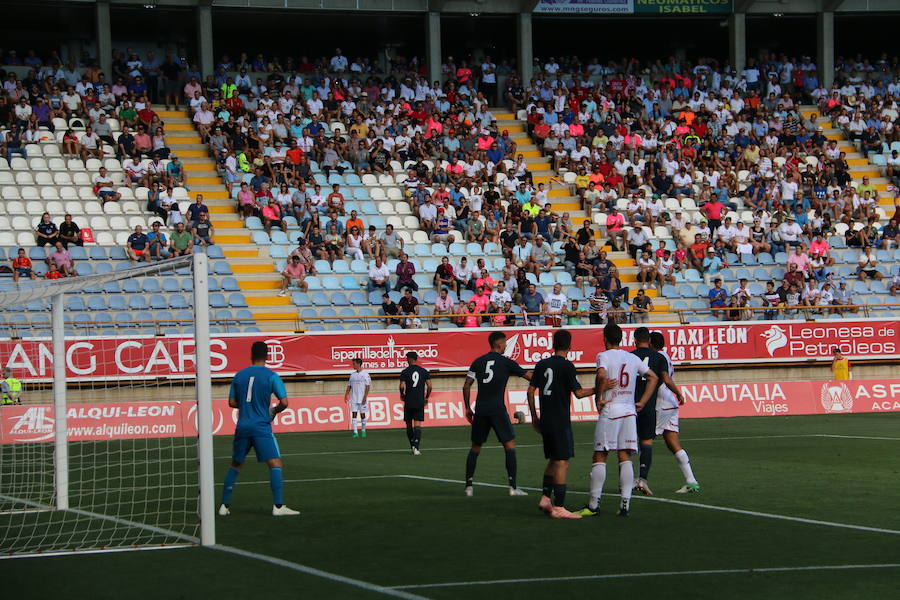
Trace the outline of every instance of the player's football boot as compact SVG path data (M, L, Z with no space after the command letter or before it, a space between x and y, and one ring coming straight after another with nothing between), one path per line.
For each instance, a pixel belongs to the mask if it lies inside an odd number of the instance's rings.
M639 478L635 484L634 489L638 491L642 494L646 496L652 496L653 494L648 485L647 481L643 478Z
M582 517L586 517L595 516L599 514L599 507L596 509L592 509L588 506L585 507L576 513Z
M538 509L547 514L550 515L553 508L552 503L549 497L542 495L539 501L538 505Z
M695 493L699 493L701 490L700 486L697 482L697 484L686 484L677 490L675 493L682 494Z
M272 514L274 516L295 516L300 514L299 511L292 510L285 505L278 507L273 505Z
M474 494L474 490L473 486L466 486L464 492L466 497L472 497Z
M558 519L578 519L582 518L581 514L569 512L565 507L559 506L554 506L549 513L551 518Z
M366 438L366 431L364 428L361 432L361 436L362 438Z
M512 496L525 496L529 495L525 491L518 488L509 487L509 495Z
M418 456L422 454L421 453L419 449L414 447L412 449L412 453L414 456Z
M228 516L230 513L230 508L223 504L219 507L218 511L218 515L221 516Z
M358 432L354 431L352 435L353 438L358 438L359 436Z
M618 516L623 517L628 517L629 515L629 510L628 506L624 503L622 503L617 513Z

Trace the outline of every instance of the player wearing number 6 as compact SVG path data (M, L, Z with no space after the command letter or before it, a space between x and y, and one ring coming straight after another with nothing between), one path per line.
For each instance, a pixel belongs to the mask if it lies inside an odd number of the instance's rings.
M554 355L538 362L527 392L527 396L533 427L542 435L545 458L549 461L543 475L542 494L538 507L553 518L582 518L565 509L566 482L569 461L574 455L574 443L570 418L571 397L573 393L579 398L594 395L594 388L583 388L578 380L575 366L566 358L571 345L571 333L565 329L554 332L553 341ZM535 392L540 394L540 418L536 411Z
M634 480L634 473L631 456L638 448L636 415L647 403L657 384L658 376L636 356L619 348L622 340L622 330L618 325L611 323L604 326L604 339L607 350L598 354L595 388L597 392L596 403L599 416L595 429L595 445L590 480L590 498L588 506L579 513L583 516L592 516L597 514L603 486L606 478L606 463L609 452L616 451L619 459L619 479L621 502L618 515L628 516ZM646 387L640 399L635 403L635 385L639 375L646 376Z
M401 372L399 389L401 398L404 403L404 419L407 435L413 455L420 455L421 432L424 419L424 410L432 391L432 385L429 372L417 364L418 354L411 350L406 355L409 366Z
M283 467L277 442L272 431L272 419L288 407L287 395L283 382L275 372L265 367L268 349L263 341L255 341L251 347L251 366L243 369L234 376L229 395L229 406L238 410L238 419L234 435L232 461L225 478L221 504L218 513L222 517L230 514L230 500L241 468L251 448L255 450L258 462L267 462L270 475L270 484L273 496L272 516L292 516L300 513L285 506L283 502ZM279 400L277 406L269 406L273 395Z
M515 449L515 436L505 402L505 389L510 375L516 375L530 381L533 375L503 354L506 344L506 335L501 332L492 332L488 338L491 351L479 357L472 363L466 377L462 392L466 418L472 426L471 433L471 446L466 463L465 493L467 497L473 495L473 480L479 453L491 430L493 430L505 451L510 496L526 496L526 492L517 488L516 482L517 464ZM471 409L470 390L472 385L477 379L478 385L475 410Z

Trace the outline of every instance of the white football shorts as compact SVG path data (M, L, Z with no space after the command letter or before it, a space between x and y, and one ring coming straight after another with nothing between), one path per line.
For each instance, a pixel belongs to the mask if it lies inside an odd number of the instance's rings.
M607 452L619 450L637 451L638 445L636 419L634 415L616 418L600 417L595 426L595 451L603 451Z
M679 432L679 410L677 407L667 409L657 408L656 431L656 435L662 435L664 431Z

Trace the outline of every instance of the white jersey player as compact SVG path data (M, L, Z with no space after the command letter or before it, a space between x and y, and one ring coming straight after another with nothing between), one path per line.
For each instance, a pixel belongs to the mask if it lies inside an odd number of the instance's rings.
M662 435L667 446L674 455L675 459L685 478L686 482L676 493L695 493L700 491L700 486L693 474L689 458L685 450L681 447L679 437L679 408L683 401L683 396L680 400L665 386L661 386L658 392L657 405L656 435ZM674 368L672 360L664 351L664 336L659 332L652 332L650 339L651 347L662 355L668 363L668 373L670 378L674 378Z
M371 381L369 374L362 369L362 359L354 358L352 362L354 370L350 376L344 399L348 403L351 414L351 421L354 438L360 437L359 421L361 428L361 437L366 438L366 422L369 410L367 402Z
M636 413L646 404L656 387L658 377L636 356L619 348L622 338L622 330L617 324L611 323L604 326L604 338L607 350L598 354L595 390L597 391L596 401L599 417L595 429L595 445L590 480L590 499L587 507L579 513L583 516L592 516L598 513L602 490L606 477L606 463L609 452L616 451L619 461L619 478L621 502L618 514L623 517L628 515L632 490L634 483L634 473L631 456L638 448ZM635 399L635 386L638 376L644 376L647 382L641 399Z

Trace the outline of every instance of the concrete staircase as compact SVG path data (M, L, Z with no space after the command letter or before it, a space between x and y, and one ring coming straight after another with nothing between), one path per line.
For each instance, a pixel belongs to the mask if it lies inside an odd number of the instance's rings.
M892 196L881 192L887 192L889 181L883 174L879 167L870 163L868 159L856 146L852 141L847 139L841 130L835 127L830 119L819 116L816 123L823 128L823 133L828 140L836 140L841 151L845 152L847 161L850 166L850 173L856 185L860 184L863 177L869 177L870 181L880 193L878 205L888 211L894 206ZM802 105L799 110L804 119L814 113L820 114L818 107L811 105Z
M527 133L526 121L518 120L514 114L509 112L493 112L501 131L507 130L517 145L517 153L523 154L533 176L535 185L542 182L548 188L553 210L560 213L568 212L574 224L578 227L585 219L592 220L591 215L585 211L579 199L573 195L570 187L562 182L561 178L552 168L548 159L542 155ZM617 266L623 285L630 287L632 298L640 286L636 279L637 269L634 262L626 252L613 252L611 247L607 245L602 248L608 252L608 258ZM659 292L654 285L645 290L645 294L653 299L655 311L651 315L651 322L679 322L678 314L668 312L669 306L664 299L655 300L659 297ZM595 230L595 238L600 241L600 232Z
M299 324L297 320L298 312L287 297L278 297L281 278L273 269L273 261L266 247L253 244L250 231L245 228L235 209L235 202L230 198L206 146L202 142L193 125L187 111L168 111L155 107L156 111L164 122L170 148L185 165L189 193L192 203L198 194L202 194L205 204L209 207L211 220L215 229L215 242L221 246L260 329L266 331L296 330Z

